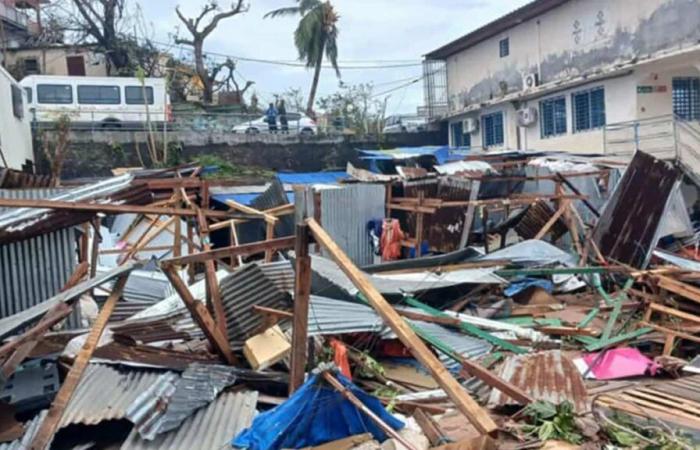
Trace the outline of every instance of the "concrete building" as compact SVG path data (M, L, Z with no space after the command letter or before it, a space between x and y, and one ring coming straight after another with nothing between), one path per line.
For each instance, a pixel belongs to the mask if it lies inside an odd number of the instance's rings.
M4 50L10 48L18 47L29 38L40 33L40 14L41 0L0 0L0 49ZM0 59L3 55L0 51Z
M28 112L25 92L6 70L0 67L0 167L7 167L18 170L22 170L26 167L31 165L34 160L30 123L30 116Z
M108 70L106 60L103 54L95 53L90 46L79 46L59 44L47 44L39 46L21 46L17 48L8 49L6 59L6 66L20 78L30 75L84 76L96 76L101 77L108 76Z
M433 71L426 78L433 87L426 85L426 100L429 110L444 112L437 119L449 122L451 144L491 150L517 149L530 150L556 150L586 153L614 153L615 148L668 146L668 150L677 147L677 123L681 120L686 128L700 117L700 0L536 0L426 55L426 67L444 67L444 72ZM435 94L435 85L444 85L446 92ZM443 108L429 104L441 99L446 103ZM442 83L434 81L437 76L445 77Z

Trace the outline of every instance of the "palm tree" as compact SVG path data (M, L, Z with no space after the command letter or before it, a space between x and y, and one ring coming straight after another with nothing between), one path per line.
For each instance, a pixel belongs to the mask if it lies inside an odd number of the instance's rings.
M336 75L340 78L340 72L337 62L338 53L337 40L339 31L336 25L339 17L329 0L324 1L318 0L296 0L297 6L281 8L267 13L264 17L277 17L294 15L298 14L302 17L294 34L294 39L298 52L300 60L305 62L308 68L315 68L313 80L307 106L307 112L308 116L314 116L313 107L316 95L324 54L336 71Z

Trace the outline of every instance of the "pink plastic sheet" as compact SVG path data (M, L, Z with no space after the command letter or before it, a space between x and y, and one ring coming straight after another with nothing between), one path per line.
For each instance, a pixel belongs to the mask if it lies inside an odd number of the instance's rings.
M635 348L617 348L603 352L602 356L598 353L594 353L583 355L583 359L590 369L596 379L605 380L616 379L644 375L648 373L654 376L659 366Z

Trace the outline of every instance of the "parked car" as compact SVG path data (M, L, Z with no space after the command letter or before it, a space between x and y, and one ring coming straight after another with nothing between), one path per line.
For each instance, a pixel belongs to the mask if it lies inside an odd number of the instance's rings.
M116 77L52 76L34 75L26 77L20 82L26 93L30 109L33 113L33 118L38 122L53 122L62 114L70 116L73 126L87 125L108 128L119 128L134 125L143 126L149 116L152 123L161 124L171 119L171 108L164 78L145 78L143 85L138 78Z
M286 114L288 122L289 132L294 134L298 134L308 136L317 134L318 128L314 120L301 113L289 112ZM260 118L237 125L232 128L232 133L249 134L267 133L269 128L265 115ZM281 126L278 116L277 123L277 133L281 133Z
M385 121L385 125L383 129L383 134L400 133L408 133L425 131L427 127L427 122L425 118L414 116L390 116Z

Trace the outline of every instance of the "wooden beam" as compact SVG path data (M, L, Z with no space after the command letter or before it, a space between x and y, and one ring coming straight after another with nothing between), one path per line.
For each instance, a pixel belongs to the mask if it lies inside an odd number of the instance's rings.
M287 236L289 237L278 238L268 241L257 242L243 245L226 247L184 256L177 258L172 258L161 261L161 265L165 266L176 265L181 265L193 263L202 263L208 260L218 259L240 255L248 255L260 253L269 249L276 250L290 249L294 248L295 236Z
M274 232L275 226L274 222L269 222L269 220L266 224L266 237L265 241L270 241L274 239ZM273 250L269 249L265 251L265 262L272 262L274 254Z
M295 260L294 314L293 316L292 345L289 390L290 397L303 383L307 361L308 319L309 302L311 286L311 260L309 254L309 233L308 226L304 224L297 224L296 229Z
M54 200L22 199L12 199L0 198L0 207L19 208L33 208L63 210L85 212L101 212L107 214L124 214L129 213L144 214L172 215L193 217L196 216L196 211L189 209L166 207L157 207L125 204L121 205L111 204L58 201ZM202 210L203 214L207 217L226 219L234 218L245 219L254 219L260 217L227 211Z
M276 223L279 219L272 215L248 206L239 203L232 200L228 200L224 202L228 206L233 209L252 216L259 216L256 218L265 220L267 222Z
M163 271L170 281L174 288L181 298L190 312L194 320L202 330L215 351L224 357L227 362L232 365L237 363L237 359L231 349L229 342L219 330L214 320L205 306L193 297L189 289L171 265L167 267L162 267Z
M533 239L538 240L542 239L550 230L554 224L558 221L568 208L568 200L563 200L558 210L551 217Z
M111 315L115 308L118 301L121 297L124 287L128 278L128 273L118 278L110 295L101 310L88 335L84 345L78 353L62 385L54 399L48 412L35 435L29 448L33 450L46 450L53 438L64 412L74 393L97 345Z
M220 289L216 275L216 268L214 259L210 259L204 262L205 268L205 275L206 289L209 297L210 305L214 311L215 319L219 331L228 342L228 333L226 319ZM205 251L210 251L211 247L207 222L205 217L199 208L197 218L198 222L201 242Z
M412 416L414 418L428 440L431 446L438 446L445 442L445 436L434 419L421 408L416 408Z
M700 288L691 285L665 276L658 276L656 279L657 285L661 288L690 300L700 303Z
M498 427L488 413L477 404L451 375L439 360L371 283L364 273L360 271L328 234L313 218L305 220L313 236L331 255L341 269L359 290L387 324L418 361L429 370L433 377L452 400L458 408L480 432L487 434L495 433Z

